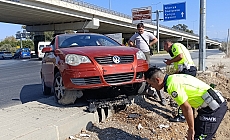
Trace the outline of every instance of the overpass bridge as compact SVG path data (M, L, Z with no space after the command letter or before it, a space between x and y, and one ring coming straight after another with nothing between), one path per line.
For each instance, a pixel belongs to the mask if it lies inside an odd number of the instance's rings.
M136 30L136 25L132 24L132 17L128 15L104 8L94 5L78 0L0 0L0 22L26 25L26 30L29 32L34 32L38 35L45 31L53 31L56 33L62 33L66 30L72 30L87 29L91 32L105 34L118 33L122 33L124 38L129 38ZM198 44L199 40L199 36L198 35L185 32L160 25L159 30L159 36L160 42L167 38L175 39L175 40L188 43L193 45ZM157 30L157 26L153 23L151 24L145 24L147 31L153 32ZM209 39L206 39L207 46L213 45L217 46L221 46L220 42ZM161 48L163 43L160 43Z

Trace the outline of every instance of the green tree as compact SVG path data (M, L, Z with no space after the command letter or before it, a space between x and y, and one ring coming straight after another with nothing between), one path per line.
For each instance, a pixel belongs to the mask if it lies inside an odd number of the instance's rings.
M0 43L0 50L5 50L13 52L15 52L17 48L17 46L20 46L21 44L20 40L18 40L13 36L9 36L11 37L7 37L2 41ZM34 50L34 44L32 40L28 39L24 40L22 40L22 45L25 49L25 47L32 49L30 50Z
M193 30L189 30L187 25L183 24L179 24L177 25L173 25L173 27L171 28L178 30L180 30L194 34L192 33L194 33Z
M45 37L45 41L52 41L54 33L54 31L46 31L48 32L44 32Z

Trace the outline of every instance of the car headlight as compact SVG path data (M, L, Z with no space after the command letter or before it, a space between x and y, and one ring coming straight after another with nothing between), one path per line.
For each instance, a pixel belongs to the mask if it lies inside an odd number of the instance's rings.
M136 54L138 60L139 59L146 60L145 54L143 52L139 50Z
M73 54L70 54L66 55L65 59L65 63L70 64L68 65L76 66L82 63L91 63L91 62L87 56Z

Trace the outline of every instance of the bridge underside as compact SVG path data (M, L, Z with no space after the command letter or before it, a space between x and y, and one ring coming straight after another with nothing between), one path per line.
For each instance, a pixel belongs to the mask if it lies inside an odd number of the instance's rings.
M93 13L87 14L87 12L76 10L74 9L64 8L54 4L49 4L44 2L38 0L36 1L22 0L19 2L8 1L4 0L0 0L0 22L10 23L17 24L26 25L27 32L34 32L37 34L43 34L44 31L53 31L56 33L60 33L66 30L74 30L76 31L81 30L84 28L90 32L98 33L103 34L122 33L123 37L127 39L129 38L137 31L135 26L130 22L126 22L130 20L126 18L126 21L119 20L114 20L109 17L101 17ZM197 39L186 39L179 35L173 34L175 33L164 32L160 30L160 34L158 38L162 41L169 38L176 41L183 41L184 44L189 43L197 44L198 43ZM87 25L91 22L94 17L100 20L99 24L101 25L97 28L87 28ZM155 25L154 28L148 28L149 31L154 32L156 29Z

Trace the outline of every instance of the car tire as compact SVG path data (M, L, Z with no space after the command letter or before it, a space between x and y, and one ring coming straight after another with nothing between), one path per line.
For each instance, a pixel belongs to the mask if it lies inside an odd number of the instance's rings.
M138 93L139 88L142 86L142 83L133 83L135 84L130 84L122 86L121 89L122 93L123 93L128 96L137 95Z
M46 86L43 78L42 80L42 89L43 95L51 95L51 88Z
M62 80L62 76L61 76L60 72L57 72L55 75L54 81L53 84L53 90L56 101L59 102L59 100L61 100L64 96L65 90L64 85Z

